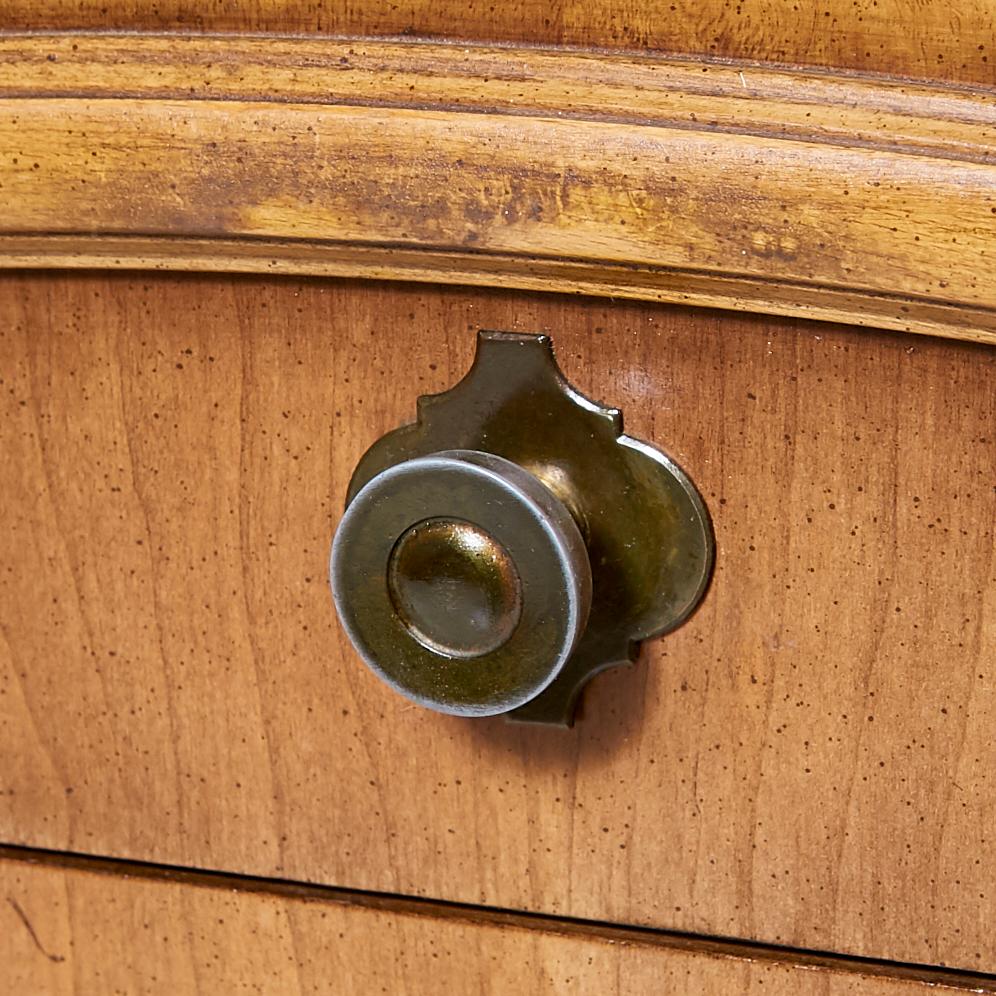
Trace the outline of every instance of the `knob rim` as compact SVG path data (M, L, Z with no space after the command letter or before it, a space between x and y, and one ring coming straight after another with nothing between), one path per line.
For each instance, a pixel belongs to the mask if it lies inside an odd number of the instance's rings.
M342 626L366 665L392 688L421 705L440 712L463 716L487 716L508 712L535 698L558 677L585 629L591 598L591 570L583 538L568 508L536 476L510 460L477 450L448 450L398 463L372 478L352 498L337 529L330 560L330 582ZM414 637L400 617L391 598L387 578L391 556L399 539L420 522L441 517L466 520L493 536L511 555L522 587L522 608L518 626L504 644L475 658L456 658L437 652Z

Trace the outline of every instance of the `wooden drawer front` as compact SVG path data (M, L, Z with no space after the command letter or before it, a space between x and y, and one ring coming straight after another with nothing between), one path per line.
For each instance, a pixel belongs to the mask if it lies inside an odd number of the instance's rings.
M996 832L996 639L993 526L996 503L996 351L969 344L639 304L367 284L193 278L7 275L0 286L1 449L4 473L0 536L0 840L728 936L974 969L996 965ZM578 389L624 409L629 431L663 446L697 482L714 517L719 555L712 590L689 624L647 650L637 666L605 674L589 690L584 718L571 732L442 717L408 705L360 667L335 619L326 582L328 547L354 462L379 434L413 417L415 395L450 386L469 366L477 326L551 332L560 364Z
M7 900L0 908L0 987L10 993L210 993L244 991L267 993L592 993L661 992L699 994L754 993L801 996L843 993L865 996L916 996L925 992L990 991L987 981L928 972L886 976L882 967L811 958L796 962L774 952L703 944L621 930L592 929L406 903L380 904L324 896L305 889L268 888L190 876L127 877L119 867L96 871L0 859L0 883Z

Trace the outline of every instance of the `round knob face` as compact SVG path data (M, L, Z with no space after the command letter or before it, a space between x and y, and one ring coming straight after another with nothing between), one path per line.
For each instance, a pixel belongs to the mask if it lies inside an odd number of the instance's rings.
M373 478L358 492L344 514L333 545L331 567L333 594L345 629L369 668L410 699L437 710L460 715L481 716L509 712L538 695L560 672L584 629L591 597L591 571L582 537L568 509L532 474L508 460L478 451L448 451L399 463Z
M395 611L413 636L426 648L449 657L469 659L491 653L507 643L520 620L522 608L522 584L510 555L495 538L471 522L437 517L411 526L398 541L389 559L388 588Z

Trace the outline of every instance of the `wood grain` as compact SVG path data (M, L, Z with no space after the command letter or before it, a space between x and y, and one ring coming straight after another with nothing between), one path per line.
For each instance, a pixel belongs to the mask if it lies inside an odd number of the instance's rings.
M391 42L34 35L0 38L0 160L0 187L7 198L0 224L0 265L250 270L396 278L565 290L786 314L996 342L996 286L988 277L996 243L996 102L990 92L621 55Z
M0 554L0 840L194 866L983 970L995 967L996 863L996 567L994 563L996 351L962 343L640 304L371 284L136 276L8 274L0 285L0 446L4 470ZM573 732L457 720L412 707L363 670L336 623L326 580L328 548L353 465L375 437L414 416L415 395L448 387L469 367L477 326L551 332L561 365L580 391L624 410L628 432L661 445L692 475L713 514L719 550L714 584L701 609L680 631L648 647L639 665L597 678Z
M419 36L679 52L732 58L804 64L991 85L996 81L996 60L993 52L996 16L993 0L960 0L956 5L942 0L824 0L817 4L785 0L758 0L734 4L721 0L517 0L443 0L252 0L235 5L219 0L204 0L195 6L179 0L113 0L97 5L70 0L0 0L0 23L10 29L118 29L156 31L218 31Z
M214 877L171 874L89 862L66 865L1 859L0 876L0 982L6 992L61 994L103 992L182 993L250 991L264 993L567 993L620 994L654 992L701 994L762 993L789 996L856 994L860 996L920 996L935 992L996 992L996 979L807 957L728 944L713 944L640 932L484 913L417 903L331 895L327 892Z

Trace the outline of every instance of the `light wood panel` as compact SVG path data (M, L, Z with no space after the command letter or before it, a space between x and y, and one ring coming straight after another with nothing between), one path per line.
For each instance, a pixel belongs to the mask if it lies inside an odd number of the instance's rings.
M0 551L0 840L167 862L977 969L995 966L996 591L994 562L996 351L969 344L620 302L331 282L8 274L0 286L0 448L4 472ZM353 464L379 434L413 417L415 395L449 387L470 365L476 326L551 332L562 368L582 392L623 409L629 433L662 445L698 483L714 518L719 552L714 583L700 611L678 632L648 647L640 664L596 679L579 726L568 732L438 716L407 704L362 669L336 623L326 581L328 549Z
M992 0L836 0L802 4L796 0L614 0L401 0L252 0L235 6L222 0L204 0L195 7L180 0L113 0L97 5L71 0L0 0L0 23L12 29L104 29L305 33L361 35L403 35L657 50L893 73L898 75L992 84L996 79L993 49L996 17Z
M987 279L996 244L996 98L980 91L631 56L394 42L31 35L0 38L0 186L7 200L0 222L0 265L251 270L372 276L565 290L765 311L996 342L996 286Z
M341 896L300 888L108 866L0 859L0 885L6 901L0 905L0 986L10 993L212 993L240 991L287 994L304 993L571 993L614 994L647 993L729 994L912 996L936 992L996 992L996 979L818 958L593 926L492 914L414 903Z

